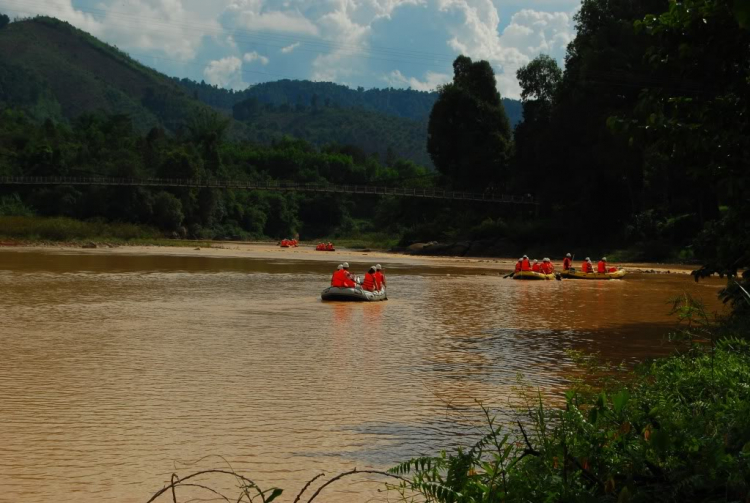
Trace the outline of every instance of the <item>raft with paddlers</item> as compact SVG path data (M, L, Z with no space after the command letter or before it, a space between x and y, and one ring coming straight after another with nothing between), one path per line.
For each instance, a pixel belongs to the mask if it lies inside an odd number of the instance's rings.
M316 251L335 251L335 248L333 244L329 242L330 243L319 243L316 247Z
M555 273L545 274L540 272L530 271L524 271L523 270L513 273L512 278L516 280L555 280Z
M281 248L297 247L299 242L295 239L283 239L279 244Z
M384 289L377 291L370 291L359 288L329 287L322 291L321 297L323 301L346 301L363 302L382 301L387 299L385 287Z
M561 277L567 279L599 280L622 279L628 272L624 269L619 269L614 271L610 271L602 273L596 272L584 272L572 268L566 271L562 271L560 274Z

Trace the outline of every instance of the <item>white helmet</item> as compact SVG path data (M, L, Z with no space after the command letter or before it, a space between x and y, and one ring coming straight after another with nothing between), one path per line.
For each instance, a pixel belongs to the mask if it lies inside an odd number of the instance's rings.
M538 260L536 259L533 260L534 263L538 263Z
M571 255L572 254L568 253L567 252L566 257L571 257Z
M548 258L544 258L543 261L546 262L550 262L550 259Z
M528 256L526 255L523 256L524 259L528 259Z
M349 268L349 264L348 262L344 262L342 265L344 269L348 269Z
M382 266L379 264L378 264L375 266L376 270L382 270Z
M604 257L601 259L606 262L608 260L606 259L608 258Z
M343 264L340 264L337 266L337 270L342 270L343 268Z

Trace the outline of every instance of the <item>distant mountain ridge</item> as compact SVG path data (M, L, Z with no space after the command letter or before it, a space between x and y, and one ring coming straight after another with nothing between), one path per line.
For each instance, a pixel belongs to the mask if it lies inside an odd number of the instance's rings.
M195 114L211 110L206 105L196 100L168 77L137 62L116 48L106 44L65 22L50 17L38 17L11 23L0 30L0 93L0 104L23 109L35 119L71 120L85 113L103 112L107 114L129 115L136 130L144 132L158 125L175 134ZM247 136L244 125L233 120L230 129L230 136L239 139Z
M334 83L284 80L259 84L242 91L233 91L184 79L171 78L136 61L120 50L63 21L48 17L38 17L11 23L0 29L0 107L20 108L36 121L48 119L58 122L73 120L85 113L100 113L129 116L135 130L144 133L155 127L160 127L173 134L178 134L193 117L217 110L231 118L228 139L271 143L289 135L306 140L318 146L329 144L352 145L387 162L397 158L409 159L424 166L433 166L426 147L428 117L438 93L403 89L353 89ZM520 101L504 100L512 124L520 120Z
M428 118L439 93L407 89L385 88L381 89L375 88L366 90L362 88L352 89L343 85L327 82L315 82L304 80L282 80L254 85L245 90L237 91L224 89L201 82L175 78L174 80L203 102L220 109L230 112L237 103L254 98L265 104L272 104L278 107L286 104L293 107L299 104L310 106L315 96L319 107L334 105L340 108L358 108L414 120L422 120ZM503 104L513 127L523 119L521 101L503 98Z

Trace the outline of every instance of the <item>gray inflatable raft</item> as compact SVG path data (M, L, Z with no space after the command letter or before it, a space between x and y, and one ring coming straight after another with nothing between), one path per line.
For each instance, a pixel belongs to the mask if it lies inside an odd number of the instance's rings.
M328 287L322 292L321 297L323 301L342 301L365 302L382 301L387 299L386 289L384 288L381 290L372 292L358 288Z

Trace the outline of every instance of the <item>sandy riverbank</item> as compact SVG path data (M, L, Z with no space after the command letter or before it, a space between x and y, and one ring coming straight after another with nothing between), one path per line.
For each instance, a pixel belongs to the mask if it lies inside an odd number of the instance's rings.
M511 258L479 258L418 256L384 251L357 250L341 248L333 252L324 252L316 251L313 245L302 245L296 248L282 248L273 243L263 242L231 242L211 243L210 247L206 247L204 242L195 242L181 241L180 246L100 245L95 248L82 248L81 244L67 243L27 244L9 243L0 247L0 251L10 251L20 253L33 250L41 250L92 254L157 255L241 258L277 260L294 260L339 263L345 261L360 264L369 262L386 264L422 265L447 266L485 269L500 272L512 271L517 259ZM611 264L625 268L632 272L674 274L688 274L696 267L679 264L624 263ZM561 259L554 264L559 271L562 267Z

